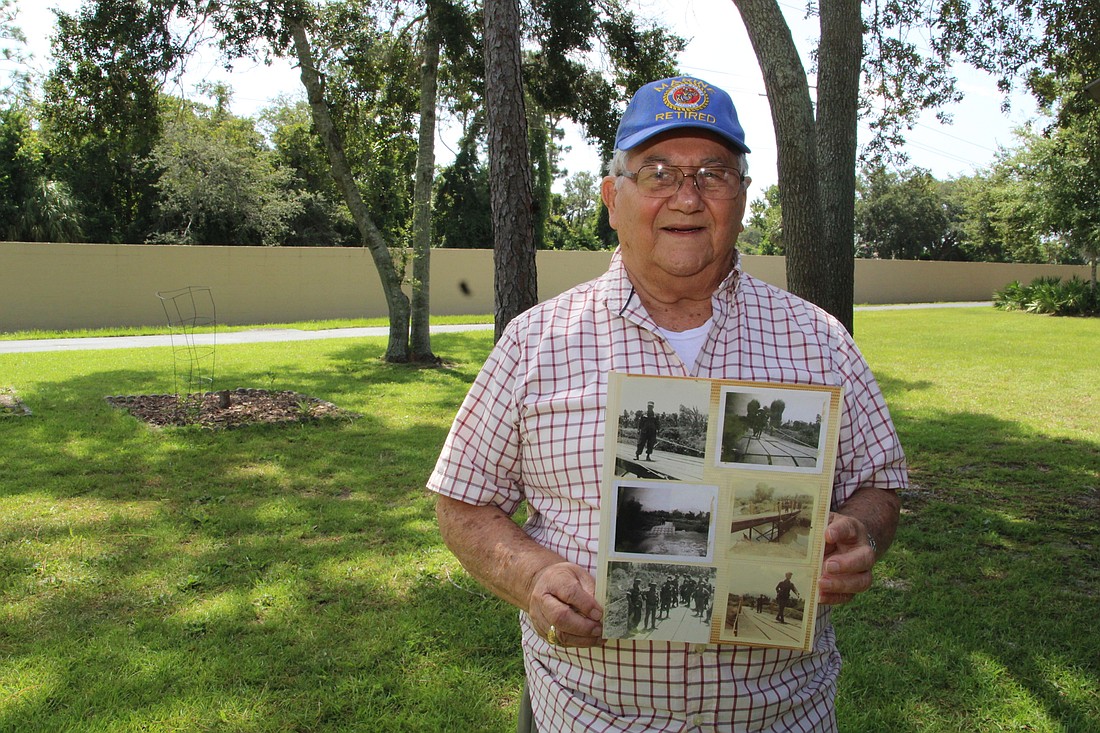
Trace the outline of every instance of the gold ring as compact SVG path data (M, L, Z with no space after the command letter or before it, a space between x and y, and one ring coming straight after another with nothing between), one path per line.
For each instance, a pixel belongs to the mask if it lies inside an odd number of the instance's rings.
M553 646L559 646L559 641L557 637L555 626L551 625L548 630L546 635L546 639L549 644Z

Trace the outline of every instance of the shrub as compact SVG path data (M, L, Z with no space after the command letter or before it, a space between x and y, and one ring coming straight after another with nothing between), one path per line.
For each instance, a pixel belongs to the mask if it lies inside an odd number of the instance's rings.
M1057 277L1038 278L1026 287L1017 281L1009 283L1003 290L995 292L993 297L994 307L1007 311L1020 310L1032 313L1063 316L1100 316L1100 299L1090 283L1075 276L1066 282Z

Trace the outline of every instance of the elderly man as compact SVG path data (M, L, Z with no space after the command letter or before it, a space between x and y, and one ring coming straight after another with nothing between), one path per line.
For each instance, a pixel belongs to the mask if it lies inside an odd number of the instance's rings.
M512 321L487 360L461 408L428 485L439 495L437 513L443 538L470 573L494 593L519 608L523 650L536 728L540 731L835 731L834 698L840 662L827 607L848 601L871 585L871 567L893 538L900 509L894 492L908 483L904 457L878 387L845 328L818 308L743 273L735 248L746 206L746 139L729 95L699 79L681 77L650 83L638 91L621 119L614 156L601 190L620 243L606 274L533 308ZM819 599L822 605L813 651L602 639L603 610L594 596L608 372L844 386L844 404ZM522 529L510 518L524 500L530 516Z

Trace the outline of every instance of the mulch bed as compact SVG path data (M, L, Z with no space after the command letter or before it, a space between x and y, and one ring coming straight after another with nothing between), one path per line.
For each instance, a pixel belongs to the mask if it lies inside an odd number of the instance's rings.
M11 388L0 388L0 417L11 416L27 416L31 415L30 409L22 402Z
M316 422L323 419L352 418L355 414L341 409L329 402L294 392L239 388L234 390L190 395L138 395L105 397L106 401L114 407L125 410L135 417L151 425L163 427L196 425L212 429L232 428L256 424L287 424Z

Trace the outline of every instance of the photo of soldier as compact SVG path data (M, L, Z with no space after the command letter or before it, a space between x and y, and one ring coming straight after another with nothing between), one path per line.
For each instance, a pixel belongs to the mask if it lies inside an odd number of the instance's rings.
M658 613L660 600L660 595L656 582L650 582L649 587L645 593L645 629L650 630L657 628Z
M642 452L646 452L646 461L652 461L652 454L657 438L660 423L659 418L654 412L654 402L648 401L646 413L638 412L636 426L638 430L635 459L639 459Z
M689 606L691 600L695 582L693 578L687 576L682 583L680 592L682 605Z
M707 450L710 406L710 386L706 380L683 379L673 381L637 375L617 375L621 380L622 386L617 398L609 407L614 415L615 429L611 444L615 446L614 475L647 479L698 482L703 480L705 455Z
M604 625L606 638L659 641L678 641L692 643L708 643L711 638L710 624L718 571L711 566L644 562L610 562L609 566L610 600Z
M786 623L784 610L791 605L791 594L798 595L800 594L791 580L792 576L792 572L787 572L784 579L779 582L776 587L776 596L778 608L778 613L776 619L779 623Z
M661 585L661 618L669 618L673 604L673 596L675 592L673 579L671 576Z
M802 639L811 627L814 604L803 598L799 589L811 587L812 570L807 567L788 567L772 564L764 567L736 566L728 569L722 583L723 594L718 605L721 618L720 639L751 644L775 645L776 640L794 641Z
M628 610L628 624L630 632L636 630L641 621L644 602L640 579L635 578L631 589L627 592Z

